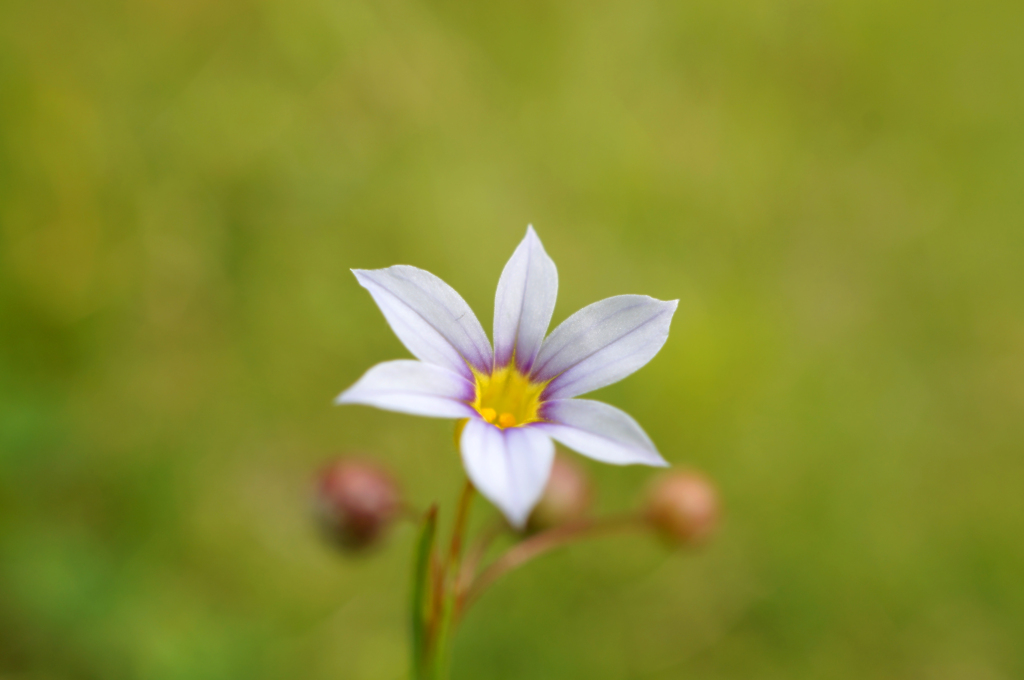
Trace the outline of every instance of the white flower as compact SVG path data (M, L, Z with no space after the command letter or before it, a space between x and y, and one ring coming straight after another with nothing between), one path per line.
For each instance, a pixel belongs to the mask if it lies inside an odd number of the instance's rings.
M517 527L523 526L547 483L554 456L554 440L586 456L605 463L668 466L646 434L631 416L607 403L573 398L616 382L647 364L664 345L678 301L661 301L642 295L623 295L602 300L576 312L545 338L557 297L557 269L531 226L502 272L495 299L493 352L482 326L465 301L441 279L419 268L401 265L378 270L353 270L360 284L369 291L397 336L418 360L387 361L371 368L356 384L337 397L336 404L358 403L421 416L467 419L460 436L461 457L470 480Z

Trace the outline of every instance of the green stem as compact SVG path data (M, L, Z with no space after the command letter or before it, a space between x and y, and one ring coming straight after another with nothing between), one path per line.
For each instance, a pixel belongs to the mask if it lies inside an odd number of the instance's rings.
M442 591L439 595L442 604L432 652L434 680L443 680L448 677L450 661L450 643L455 620L462 550L474 489L471 483L468 479L464 485L458 504L447 560L441 582Z
M436 534L437 514L437 506L433 505L423 517L423 525L417 546L413 568L413 576L411 606L411 627L413 679L418 680L429 680L429 659L431 644L430 612L433 606L432 601L436 596L432 576L433 547Z

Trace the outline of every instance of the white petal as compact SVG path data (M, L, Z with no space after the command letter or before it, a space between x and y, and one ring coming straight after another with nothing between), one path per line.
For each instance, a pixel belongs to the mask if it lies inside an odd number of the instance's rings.
M460 446L462 457L468 476L476 488L501 511L513 526L522 528L540 497L547 482L554 458L554 444L548 436L533 426L518 427L502 430L475 417L467 423L462 433Z
M423 361L448 368L468 377L473 377L467 363L481 371L489 371L493 362L490 344L479 322L468 305L454 289L433 274L405 264L377 270L352 270L360 284L370 292L395 333L412 354Z
M535 425L567 447L595 460L616 465L640 464L661 467L668 466L648 436L634 419L622 410L598 401L578 399L550 401L544 404L543 416L550 422Z
M588 306L573 315L555 329L544 343L531 372L537 381L552 380L545 392L545 399L561 399L573 397L619 381L642 367L654 357L667 340L670 323L679 301L661 301L642 295L624 295L606 299Z
M413 360L396 360L379 364L373 367L355 384L336 399L336 404L362 404L393 411L438 418L463 418L475 415L474 409L466 403L474 398L475 386L462 376L442 367Z
M495 366L500 367L507 365L514 355L518 369L527 373L539 351L550 322L556 302L558 283L557 269L552 259L548 256L534 230L529 225L526 235L515 251L502 272L496 292L493 333Z

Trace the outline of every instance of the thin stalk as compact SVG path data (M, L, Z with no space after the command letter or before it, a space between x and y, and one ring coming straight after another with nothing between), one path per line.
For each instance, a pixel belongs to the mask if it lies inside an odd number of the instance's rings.
M646 528L641 519L636 514L616 517L597 519L585 519L567 523L535 535L515 545L483 571L470 585L463 599L463 609L468 609L480 596L483 592L503 575L550 551L583 539L623 531Z
M427 612L433 608L432 601L436 592L432 576L434 553L434 540L436 533L437 506L435 505L423 516L423 526L414 558L411 606L411 640L413 677L417 680L424 680L429 677L429 658L432 635L430 623L433 614Z
M447 559L439 579L437 592L439 608L435 613L436 634L433 639L432 659L433 677L439 680L447 677L449 662L449 646L455 617L456 591L465 534L474 491L471 481L467 480L460 494Z
M455 574L460 561L465 532L474 492L474 488L471 482L467 479L464 485L458 502L456 518L452 534L448 558L448 573Z
M469 548L462 564L456 584L456 596L455 609L456 623L460 620L465 607L465 600L467 592L477 575L479 565L483 560L494 541L509 529L508 525L502 518L497 518L485 528Z

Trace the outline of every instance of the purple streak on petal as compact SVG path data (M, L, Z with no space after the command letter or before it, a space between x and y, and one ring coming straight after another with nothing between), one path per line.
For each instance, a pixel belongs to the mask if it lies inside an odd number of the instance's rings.
M504 268L497 287L494 316L494 358L496 367L503 367L510 362L514 353L517 367L523 372L528 372L541 346L552 316L557 296L558 280L557 270L552 259L548 256L531 225L525 236Z
M412 354L422 361L445 367L471 379L473 375L466 364L484 372L489 371L493 362L490 344L478 320L464 300L447 284L429 272L411 266L400 265L378 270L352 270L360 284L370 292L394 332Z
M664 345L678 301L661 301L642 295L622 295L602 300L577 312L556 328L545 341L535 362L532 373L536 381L551 381L544 393L544 400L570 398L619 381L648 363Z
M443 367L412 360L396 360L379 364L371 368L351 387L336 398L336 404L362 404L388 410L422 416L444 418L464 418L476 415L475 410L466 403L475 398L475 386L462 376Z
M548 479L554 458L554 445L549 436L535 427L519 427L502 430L475 417L466 423L461 436L460 447L466 472L476 488L501 511L513 526L522 528L541 495Z
M580 399L547 401L542 408L542 416L549 422L537 423L537 427L565 446L581 454L602 462L619 465L639 464L661 467L669 465L658 452L653 443L637 422L624 411L602 402Z

